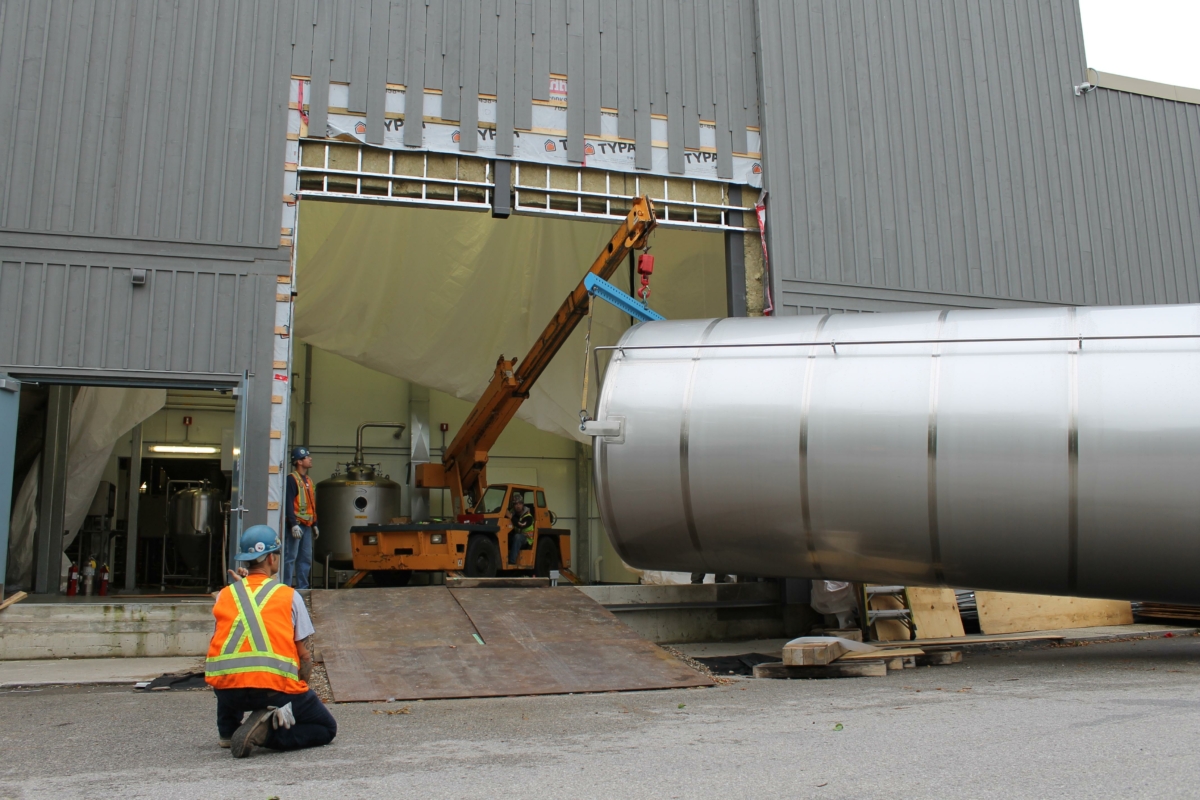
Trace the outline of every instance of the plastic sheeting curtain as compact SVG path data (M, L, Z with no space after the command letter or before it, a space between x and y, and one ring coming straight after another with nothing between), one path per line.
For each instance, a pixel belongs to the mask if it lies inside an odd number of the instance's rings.
M476 400L491 378L498 356L522 357L566 296L576 286L617 227L609 224L516 215L501 221L473 212L379 206L306 200L301 205L298 241L295 334L303 341L367 367L471 401ZM659 229L650 239L657 261L650 306L670 317L725 316L724 259L721 234ZM583 362L583 326L579 327L536 385L518 415L538 428L582 441L578 419ZM598 302L592 329L592 346L616 343L630 319L606 304ZM628 271L622 268L611 281L628 290ZM597 381L590 381L593 404Z
M91 504L116 442L136 425L150 417L165 405L166 391L161 389L139 389L91 386L80 389L72 405L68 442L64 548L74 541ZM27 474L16 494L12 511L6 585L28 589L32 584L32 569L41 459L40 456ZM62 575L66 574L71 561L63 554Z

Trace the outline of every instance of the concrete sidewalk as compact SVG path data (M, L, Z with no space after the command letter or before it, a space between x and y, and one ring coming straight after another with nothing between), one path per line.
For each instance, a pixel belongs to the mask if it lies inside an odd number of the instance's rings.
M203 658L186 657L101 658L7 661L0 661L0 688L23 686L129 684L159 677L164 674L186 673L203 670Z

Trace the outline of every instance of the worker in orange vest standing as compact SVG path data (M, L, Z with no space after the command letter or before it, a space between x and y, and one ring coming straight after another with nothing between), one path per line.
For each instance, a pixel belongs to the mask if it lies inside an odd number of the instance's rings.
M319 536L314 486L308 473L312 465L311 454L307 447L299 446L292 449L291 458L293 469L286 479L286 523L292 539L284 549L283 583L298 589L309 589L313 555L313 543Z
M217 722L220 746L230 748L234 758L246 758L257 745L283 751L327 744L336 736L337 722L307 683L313 666L309 642L315 631L302 598L291 588L274 579L280 568L281 539L268 525L254 525L243 532L235 560L245 563L244 576L222 589L212 610L217 623L205 664L206 682L214 688L217 700Z

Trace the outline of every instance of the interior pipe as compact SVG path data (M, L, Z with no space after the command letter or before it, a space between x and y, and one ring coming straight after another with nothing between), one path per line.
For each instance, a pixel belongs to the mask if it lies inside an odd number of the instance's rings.
M355 463L360 464L365 463L363 448L363 435L364 429L371 427L382 428L392 428L397 429L397 433L393 436L397 439L406 427L406 423L390 422L366 422L358 425L356 437Z

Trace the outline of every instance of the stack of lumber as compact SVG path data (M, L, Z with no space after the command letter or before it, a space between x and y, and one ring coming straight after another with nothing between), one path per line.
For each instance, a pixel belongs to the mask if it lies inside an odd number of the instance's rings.
M783 661L754 666L754 678L824 678L847 677L883 677L891 670L899 670L924 665L943 665L961 662L962 653L937 645L927 652L925 648L892 644L870 645L844 638L823 636L825 637L801 637L783 646Z
M1141 603L1136 615L1141 617L1176 620L1200 621L1200 607L1183 605L1152 603Z

